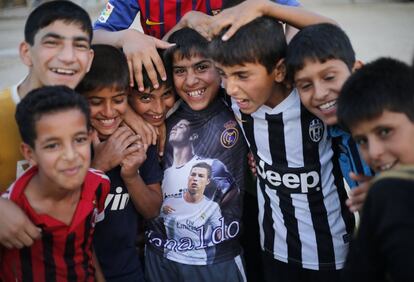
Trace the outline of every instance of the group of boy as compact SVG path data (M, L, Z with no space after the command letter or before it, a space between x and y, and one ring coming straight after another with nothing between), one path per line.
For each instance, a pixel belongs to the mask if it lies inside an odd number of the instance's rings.
M358 66L348 38L341 29L331 24L322 24L306 27L295 36L288 48L281 24L274 19L261 17L241 27L230 39L222 40L226 28L210 42L190 27L172 32L168 41L176 44L163 55L169 81L157 74L156 84L148 71L142 73L144 84L153 86L129 92L130 74L127 59L115 47L95 45L95 58L92 64L90 20L84 21L86 12L71 2L57 1L39 6L28 19L25 30L25 41L20 48L23 60L29 67L29 75L12 93L6 93L11 113L19 101L16 116L23 142L22 151L31 166L10 187L5 195L20 205L30 220L14 204L2 199L0 209L6 211L0 230L1 243L13 251L4 250L1 277L5 280L28 280L36 268L47 281L52 277L64 277L68 280L92 281L95 274L98 281L140 281L144 280L134 248L140 215L148 220L145 276L150 281L246 281L239 238L242 231L242 198L245 191L247 144L256 161L260 235L264 281L339 281L355 223L354 216L347 206L345 186L356 187L349 203L352 211L360 208L367 192L367 183L358 183L373 174L370 168L377 172L390 169L398 164L412 164L413 153L409 145L414 135L412 113L413 69L392 59L372 63L358 71L348 82L339 96L343 84ZM405 235L407 247L402 249L398 237L412 225L410 219L397 221L410 211L405 195L405 189L401 188L399 213L387 214L386 223L396 230L393 237L380 230L377 200L385 205L390 202L387 192L370 192L358 235L344 272L347 279L357 276L376 281L386 275L402 279L410 278L409 231ZM182 101L166 122L168 141L163 159L164 177L163 181L154 146L144 152L142 140L122 121L127 102L151 124L158 126L163 123L171 103L172 91L170 83ZM412 169L408 168L375 182L371 191L381 191L400 178L409 187L412 183ZM72 15L42 22L43 17L48 17L66 5L70 8ZM85 100L67 87L57 86L43 88L26 93L41 86L62 84L74 88L90 69L77 89L89 102L90 111ZM358 101L363 96L366 104L375 101L367 114ZM390 237L395 245L383 244L379 236ZM251 0L228 11L251 7ZM351 133L338 127L337 108L339 118ZM145 107L145 103L156 105L157 114ZM370 230L378 235L368 246ZM43 254L41 259L30 259L33 252ZM307 24L300 21L286 21L299 27ZM107 177L97 170L88 170L92 158L92 167L106 172ZM373 97L382 84L382 97ZM80 12L82 20L73 16L73 9ZM405 272L398 271L398 263L404 263ZM109 58L118 63L110 67L106 63ZM61 233L50 230L57 226L62 229ZM97 133L90 134L90 123ZM67 93L60 102L60 92ZM86 185L96 188L86 192ZM81 202L87 206L81 213ZM124 243L115 246L115 239ZM367 163L360 158L358 149ZM367 225L373 216L376 220Z

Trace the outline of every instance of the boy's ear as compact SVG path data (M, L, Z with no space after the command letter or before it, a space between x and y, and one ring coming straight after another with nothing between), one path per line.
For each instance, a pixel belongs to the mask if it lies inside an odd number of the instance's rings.
M86 73L88 73L91 67L94 56L94 51L95 50L91 49L89 51L89 61L86 71Z
M352 73L361 68L365 65L364 64L361 60L356 60L352 68Z
M32 147L27 144L23 142L22 142L20 146L20 150L25 159L30 163L30 166L36 165L37 163L37 161Z
M286 66L284 61L284 57L277 62L274 72L275 72L275 80L277 83L281 83L285 80L286 74Z
M29 43L25 41L24 41L20 43L19 48L19 55L22 61L26 66L31 67L33 66L30 50L31 47Z

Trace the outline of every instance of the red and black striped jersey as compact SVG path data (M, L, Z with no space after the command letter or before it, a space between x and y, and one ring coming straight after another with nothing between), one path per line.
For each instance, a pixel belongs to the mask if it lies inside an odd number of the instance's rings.
M103 219L105 199L109 191L109 180L105 175L95 170L89 169L82 187L81 195L70 225L65 224L47 214L38 214L31 206L24 193L26 187L30 180L37 172L37 167L32 167L16 180L3 196L13 201L20 206L34 224L42 229L42 235L40 239L36 240L32 246L21 249L3 249L0 265L0 276L2 281L95 281L92 259L92 239L95 223Z

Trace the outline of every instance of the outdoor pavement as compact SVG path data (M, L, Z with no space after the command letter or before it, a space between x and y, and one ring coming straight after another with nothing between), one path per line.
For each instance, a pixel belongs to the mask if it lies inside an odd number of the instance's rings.
M382 56L390 56L411 63L414 56L414 1L399 3L383 0L301 0L302 4L310 10L332 18L347 32L354 46L358 59L368 62ZM29 12L27 8L21 8L0 9L0 88L18 83L25 75L27 70L18 57L18 46L23 38L24 23ZM104 4L104 0L79 0L89 12L93 20L95 20Z

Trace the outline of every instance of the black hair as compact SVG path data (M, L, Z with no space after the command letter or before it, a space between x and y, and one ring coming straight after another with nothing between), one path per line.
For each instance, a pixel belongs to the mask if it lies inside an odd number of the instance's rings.
M380 58L364 66L351 75L344 85L339 96L337 114L339 122L348 129L358 124L359 122L373 119L378 117L386 110L394 112L404 113L414 123L414 91L413 70L406 64L400 61L390 58Z
M145 68L146 67L142 68L143 83L146 89L147 88L149 87L150 91L153 91L155 89L151 81ZM167 79L164 82L161 78L160 74L157 71L157 81L160 86L165 85L167 88L172 86L172 82L171 75L167 75ZM166 66L166 62L165 53L163 49L157 49L157 51L159 55L162 60L164 65L167 70L167 74L168 74L168 66ZM138 85L134 77L134 86L133 88L138 91Z
M310 60L323 63L327 61L327 60L336 59L343 61L351 71L355 62L355 53L348 37L344 31L339 27L335 25L327 23L323 23L305 27L294 36L288 46L285 62L287 69L287 79L293 83L295 73L303 68L306 60Z
M128 89L129 85L129 71L126 58L123 52L119 49L110 45L98 44L91 46L94 51L94 56L90 70L81 81L76 88L76 91L82 94L92 91L97 91L109 87L121 90Z
M201 162L194 164L191 169L190 172L194 169L193 168L197 167L204 168L207 170L207 178L210 179L211 179L212 168L211 167L208 163L204 162Z
M18 125L19 131L23 141L31 147L34 148L34 143L37 137L36 130L36 123L43 115L55 113L72 109L79 109L85 117L85 120L88 131L91 127L90 122L90 112L88 102L79 94L72 89L66 86L45 86L31 91L25 96L17 106L15 116L16 121Z
M276 66L277 62L285 56L287 45L282 25L274 19L269 17L260 17L243 26L227 41L222 41L221 38L228 28L224 28L219 35L214 37L209 46L209 52L214 61L226 66L242 65L245 63L258 63L264 66L269 74L272 72Z
M59 20L63 21L68 24L72 23L79 24L82 30L86 32L89 36L89 42L91 42L93 33L91 20L87 12L80 6L70 1L62 0L53 1L44 3L35 8L29 15L25 24L24 33L25 41L31 45L33 45L35 36L39 30Z
M165 51L165 58L168 59L166 63L172 65L173 54L179 54L183 58L189 59L196 55L207 58L209 54L207 49L209 44L208 40L201 35L195 30L188 27L186 27L172 33L168 39L168 42L176 44Z

